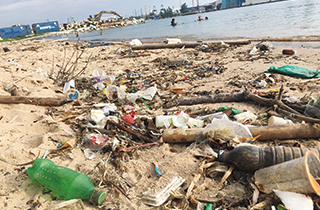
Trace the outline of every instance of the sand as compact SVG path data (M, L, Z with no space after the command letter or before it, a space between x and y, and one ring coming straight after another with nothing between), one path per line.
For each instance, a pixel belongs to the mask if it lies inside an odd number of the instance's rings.
M108 74L117 76L121 74L127 69L137 73L144 73L148 77L157 78L159 72L168 70L158 70L153 61L158 58L179 59L185 59L192 62L194 68L199 67L223 66L225 70L220 74L213 74L209 77L192 79L194 74L193 68L176 70L171 70L175 75L188 76L187 80L175 83L185 86L190 96L195 96L207 91L214 93L240 91L244 89L234 86L234 82L246 83L257 78L267 71L270 66L282 66L288 64L296 65L311 69L319 69L320 65L319 59L320 51L303 48L295 48L298 54L291 56L285 56L281 54L283 47L277 47L265 55L248 56L248 52L255 46L251 44L239 47L230 47L224 52L200 52L195 49L164 49L140 51L147 56L140 56L132 58L123 58L115 52L120 49L124 51L127 47L120 45L101 46L87 49L78 65L77 70L85 66L87 58L93 53L84 75L90 77L94 68L100 68ZM109 185L103 185L102 189L108 193L108 197L104 205L105 209L159 209L142 204L140 198L143 192L154 194L167 184L172 177L179 176L185 178L187 187L199 171L201 160L193 155L202 151L196 148L187 151L189 144L178 145L165 143L160 146L151 146L137 150L121 161L121 178L131 184L127 189L131 202L113 187ZM74 43L48 40L46 41L24 41L5 43L0 43L0 71L1 75L0 86L0 95L11 95L5 89L15 84L19 87L18 91L22 96L45 97L63 97L63 87L56 84L47 76L52 70L54 57L54 75L62 67L65 47L67 58L72 55ZM60 141L65 141L71 138L75 132L72 128L72 120L62 122L59 117L48 115L48 108L43 106L20 104L0 104L0 158L17 164L31 161L36 158L39 152L42 156L46 150L55 149ZM26 169L32 165L16 166L1 161L0 170L1 174L0 201L0 209L44 209L62 200L57 195L32 182L28 176ZM102 157L106 159L106 155L102 154L90 160L86 158L83 152L84 147L78 145L73 148L49 155L48 158L52 160L57 164L89 175L96 186L101 178L88 173L92 171ZM259 91L266 91L279 88L283 84L287 95L301 98L308 93L315 97L320 89L318 80L305 83L303 79L277 75L277 79L275 84L268 83L267 87ZM258 112L261 108L258 104L241 102L243 103L223 103L173 107L172 110L196 110L200 108L216 109L223 105L253 112ZM207 178L202 178L195 193L196 197L201 197L201 190L204 197L212 196L208 187L217 186L220 180ZM149 117L166 113L161 108L161 98L157 97L155 102L160 104L157 109L137 108L137 115ZM71 103L55 108L64 113L70 111L76 116L82 114L84 118L88 116L88 112L76 112ZM159 95L170 98L170 91L163 88L158 90ZM101 209L84 200L84 209ZM157 176L152 163L157 164L163 177ZM240 186L235 194L242 196L244 190ZM7 47L11 52L2 52L3 47Z

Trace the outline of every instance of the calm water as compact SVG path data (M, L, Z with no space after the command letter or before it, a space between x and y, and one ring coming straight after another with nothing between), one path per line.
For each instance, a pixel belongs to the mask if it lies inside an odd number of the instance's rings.
M203 18L206 16L210 19L206 21L195 21L198 15L182 16L174 18L179 24L175 27L170 26L171 19L165 19L148 21L144 24L137 25L120 28L109 29L103 30L104 35L100 35L100 31L79 34L81 40L100 41L120 41L124 40L129 41L135 38L142 40L162 40L167 37L176 38L180 38L185 41L192 40L205 40L240 37L250 38L273 37L285 37L301 35L320 35L320 0L290 0L286 1L245 7L200 14ZM77 40L74 34L66 36L71 40Z

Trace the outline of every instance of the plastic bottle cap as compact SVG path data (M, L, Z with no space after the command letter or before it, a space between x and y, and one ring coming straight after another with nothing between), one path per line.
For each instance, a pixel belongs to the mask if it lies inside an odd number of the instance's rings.
M92 192L94 193L92 201L94 201L92 202L98 205L102 205L102 204L106 199L107 194L103 191L99 189L99 190L94 191L96 192Z

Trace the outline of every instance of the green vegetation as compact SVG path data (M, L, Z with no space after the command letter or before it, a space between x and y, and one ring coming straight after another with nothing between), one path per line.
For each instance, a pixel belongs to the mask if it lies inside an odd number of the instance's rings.
M0 40L0 42L16 41L25 39L33 37L37 37L42 35L45 33L38 33L40 34L29 35L16 37L6 38L2 38L2 40Z
M187 4L185 3L184 2L181 6L180 10L181 14L189 12L188 7L187 9Z
M174 17L180 15L179 12L174 12L172 8L170 7L166 8L168 9L162 9L159 15L162 18L167 18ZM187 6L187 4L185 3L183 3L180 8L180 13L182 14L187 13L189 12Z
M168 7L168 8L161 11L160 13L160 17L162 18L166 18L173 17L174 16L172 8Z

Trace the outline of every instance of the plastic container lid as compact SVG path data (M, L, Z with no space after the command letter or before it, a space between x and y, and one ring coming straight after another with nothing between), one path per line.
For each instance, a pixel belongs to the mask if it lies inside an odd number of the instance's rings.
M98 205L102 205L102 204L106 199L107 195L104 191L99 189L100 190L95 190L95 192L92 192L95 194L91 197L93 197L92 200L94 204Z

